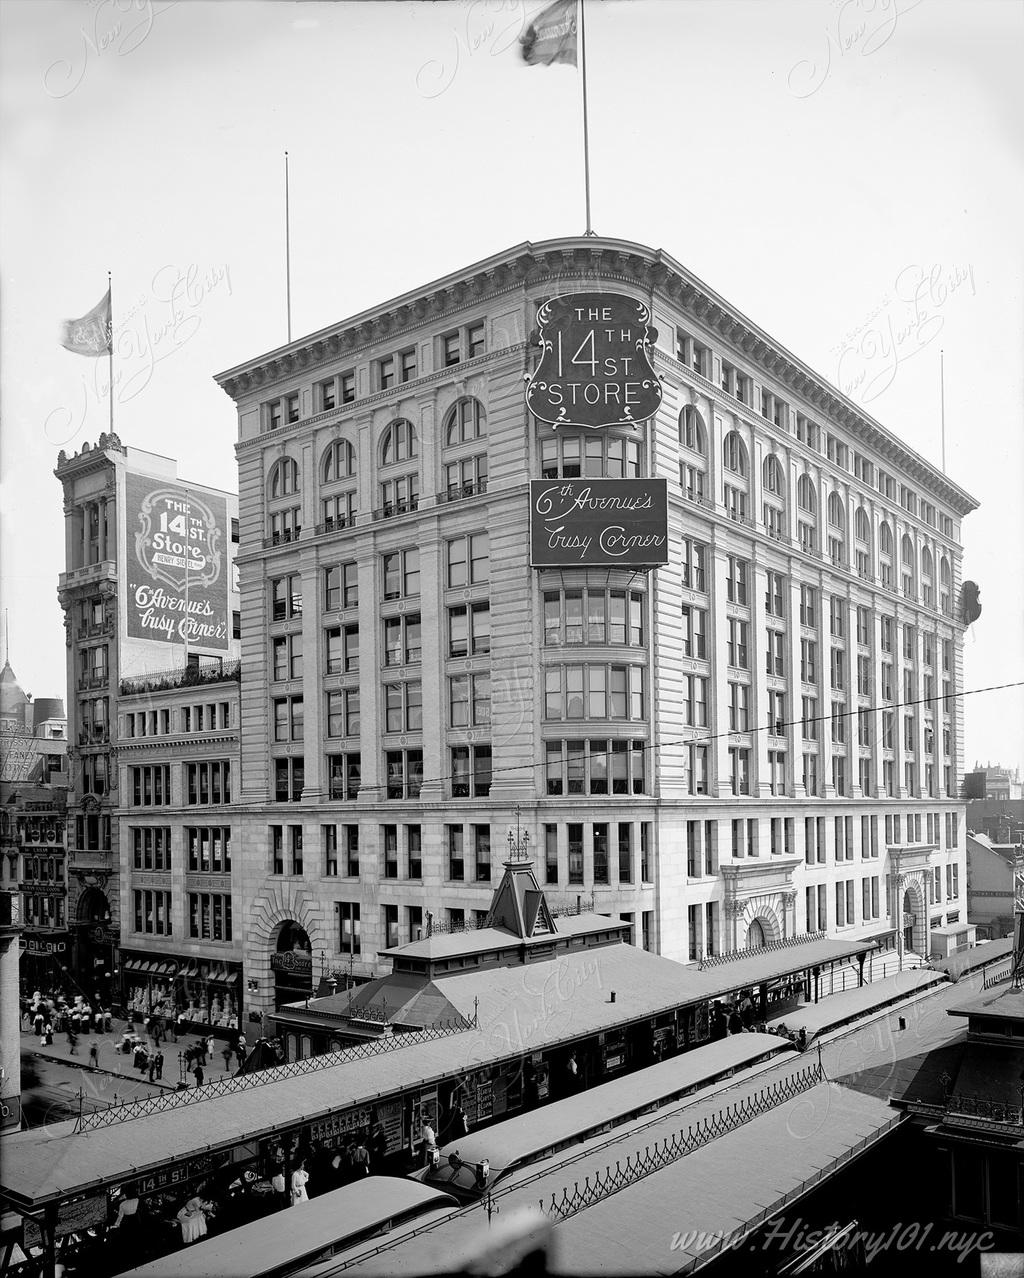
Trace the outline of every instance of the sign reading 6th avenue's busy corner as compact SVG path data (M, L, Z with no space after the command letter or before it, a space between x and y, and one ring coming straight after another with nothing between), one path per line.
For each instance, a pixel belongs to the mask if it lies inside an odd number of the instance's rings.
M622 566L639 569L668 563L667 479L577 479L530 481L530 510L531 563L533 567L558 566Z
M528 408L537 418L554 426L583 426L592 428L634 425L654 416L662 400L662 386L650 360L650 346L658 333L649 325L650 311L644 303L619 293L583 292L552 298L538 310L540 361L531 377L526 394Z

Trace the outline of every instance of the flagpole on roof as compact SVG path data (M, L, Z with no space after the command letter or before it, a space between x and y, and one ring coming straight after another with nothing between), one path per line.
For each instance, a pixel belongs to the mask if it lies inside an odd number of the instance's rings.
M110 433L113 434L114 430L113 397L113 322L112 299L112 278L111 273L108 269L108 331L107 335L108 341L108 372L109 417Z
M287 316L287 339L290 344L292 338L291 317L290 252L290 219L289 196L289 162L287 149L284 153L285 169L285 197L286 237L286 294Z
M589 142L587 84L585 42L585 0L580 0L580 43L583 119L586 219L585 236L595 235L591 223Z

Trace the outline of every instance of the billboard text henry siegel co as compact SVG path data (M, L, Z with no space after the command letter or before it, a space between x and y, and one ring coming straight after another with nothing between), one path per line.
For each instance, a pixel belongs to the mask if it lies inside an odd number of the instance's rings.
M184 486L130 473L126 475L127 632L130 637L167 643L184 642L195 648L227 651L231 633L227 574L227 508L225 499L205 491L200 498Z
M530 518L532 566L604 566L649 567L668 563L667 481L663 479L574 479L530 481L531 507Z

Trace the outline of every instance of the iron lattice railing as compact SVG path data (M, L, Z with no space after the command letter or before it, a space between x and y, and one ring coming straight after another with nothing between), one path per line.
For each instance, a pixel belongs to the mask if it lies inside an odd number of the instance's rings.
M92 1113L79 1112L75 1129L76 1133L157 1114L285 1079L303 1077L321 1070L420 1043L446 1037L476 1027L477 1019L475 1013L473 1018L460 1017L418 1030L380 1037L320 1056L272 1067L257 1072L214 1081L191 1089L172 1092L142 1100L126 1101Z
M712 1141L733 1131L740 1126L811 1089L826 1079L821 1064L816 1064L776 1082L688 1127L629 1156L593 1176L586 1176L582 1186L577 1180L572 1188L564 1187L560 1197L553 1192L549 1204L540 1199L540 1208L555 1220L564 1220L690 1154Z
M1024 1122L1024 1111L1022 1107L985 1097L954 1093L950 1097L946 1105L946 1113L951 1116L974 1117L988 1122L1019 1126Z
M983 989L987 990L1005 982L1011 978L1012 972L1012 966L995 972L983 978Z
M762 955L826 939L826 933L821 931L793 936L769 943L762 947L734 951L705 958L698 965L698 970L703 970L730 962Z
M119 685L121 695L125 696L230 681L241 681L241 660L223 662L218 661L204 665L190 666L139 676L130 676L121 679Z

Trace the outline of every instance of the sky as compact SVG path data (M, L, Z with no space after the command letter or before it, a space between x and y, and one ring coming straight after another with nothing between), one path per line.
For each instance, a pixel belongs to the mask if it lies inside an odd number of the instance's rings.
M571 66L525 66L516 45L539 0L314 3L234 0L5 0L0 9L0 580L11 666L33 696L64 695L64 634L55 592L64 549L60 487L52 474L59 448L73 452L108 428L107 363L66 352L56 342L59 320L84 315L100 298L112 273L115 334L114 428L125 444L179 459L180 477L235 490L235 409L212 376L286 342L284 151L289 151L293 336L298 337L513 245L585 230L580 76ZM593 223L596 232L664 249L933 464L941 465L940 355L943 351L947 474L982 503L963 523L964 575L980 584L983 613L965 637L965 689L1024 681L1024 431L1024 246L1021 235L1024 6L1005 0L587 0L586 27ZM1024 764L1024 688L966 696L966 762Z

